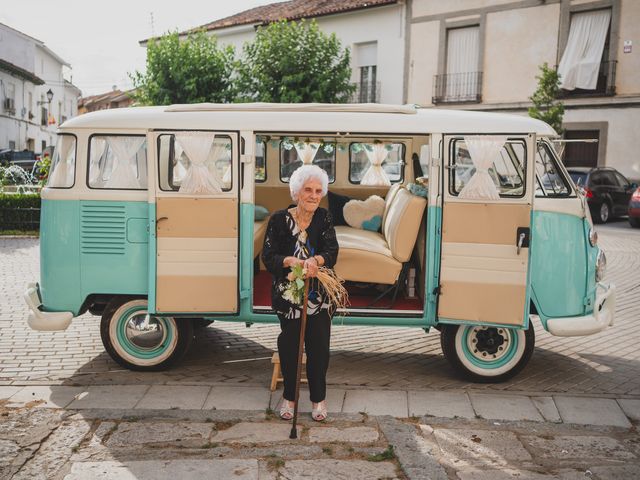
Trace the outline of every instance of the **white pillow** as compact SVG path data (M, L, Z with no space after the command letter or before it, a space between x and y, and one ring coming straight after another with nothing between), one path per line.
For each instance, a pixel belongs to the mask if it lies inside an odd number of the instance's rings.
M379 231L381 226L383 213L385 206L385 200L379 196L374 195L364 200L351 200L346 203L343 208L343 213L346 223L351 227L373 231Z

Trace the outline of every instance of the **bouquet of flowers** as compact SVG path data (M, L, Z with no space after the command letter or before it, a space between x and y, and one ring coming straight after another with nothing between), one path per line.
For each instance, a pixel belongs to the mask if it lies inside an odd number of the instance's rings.
M319 267L317 277L318 281L322 284L330 302L337 308L345 308L349 305L348 294L343 284L344 280L337 276L333 270L325 267ZM291 268L291 272L287 276L289 283L283 293L283 298L291 303L302 306L304 294L304 281L306 274L306 270L300 265L296 265Z

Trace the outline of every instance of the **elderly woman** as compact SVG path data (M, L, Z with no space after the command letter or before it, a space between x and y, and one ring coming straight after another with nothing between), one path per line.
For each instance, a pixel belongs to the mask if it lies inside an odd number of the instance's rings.
M307 276L311 278L307 307L307 326L305 334L305 345L307 357L306 369L312 405L312 418L318 422L327 418L326 395L326 374L329 362L330 331L331 319L334 309L316 276L319 267L333 268L338 254L338 246L335 232L329 212L319 206L322 197L327 194L328 177L325 171L315 165L303 165L291 175L289 184L292 199L296 203L285 210L277 211L271 216L266 233L262 255L262 259L268 271L273 275L272 306L280 320L281 332L278 338L278 349L284 381L284 390L280 413L281 419L292 419L294 409L297 362L302 312L302 306L289 302L283 295L289 283L287 276L292 266L301 265L306 269Z

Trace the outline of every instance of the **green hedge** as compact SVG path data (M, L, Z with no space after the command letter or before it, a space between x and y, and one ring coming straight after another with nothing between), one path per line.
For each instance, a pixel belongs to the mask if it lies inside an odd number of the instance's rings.
M27 231L39 230L40 218L40 196L37 194L12 194L0 193L0 231L12 230Z

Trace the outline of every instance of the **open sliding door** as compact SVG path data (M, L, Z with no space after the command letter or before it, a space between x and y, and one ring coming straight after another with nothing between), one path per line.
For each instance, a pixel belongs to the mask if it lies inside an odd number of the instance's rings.
M437 313L439 322L527 327L529 312L529 282L528 278L531 211L534 189L534 135L508 136L460 136L444 136L443 147L444 170L442 178L443 207L440 285Z
M151 132L149 142L154 145L155 199L155 282L150 281L150 300L155 298L155 312L162 313L230 314L238 311L239 287L238 283L239 159L238 136L236 132L190 131Z

